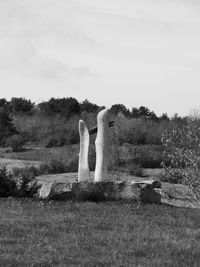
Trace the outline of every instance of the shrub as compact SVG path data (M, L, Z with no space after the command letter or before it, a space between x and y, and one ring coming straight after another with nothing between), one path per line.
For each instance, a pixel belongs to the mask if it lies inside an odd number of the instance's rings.
M6 167L0 167L0 197L5 197L14 196L16 193L16 183L13 178L12 174L7 172Z
M51 174L61 173L65 173L66 172L66 168L65 164L58 160L54 159L50 161L48 165L49 165L50 169L49 169Z
M57 147L58 145L58 140L55 138L49 138L51 139L47 140L47 143L45 145L46 148Z
M169 174L169 172L165 171L165 173L161 174L159 177L160 181L167 182L174 184L177 184L182 182L183 181L183 177L179 171L176 171L174 168L173 173L173 175Z
M6 141L6 146L12 147L13 152L19 152L23 150L23 148L22 147L25 142L24 138L20 135L17 134L13 135L7 138Z
M143 170L140 165L141 164L135 164L133 161L133 163L129 165L128 169L130 174L133 176L143 177L145 176Z
M167 132L167 131L163 134L162 141L165 153L168 157L170 161L170 166L166 167L164 163L163 165L165 168L167 175L171 177L172 180L176 180L176 182L183 183L191 188L196 198L200 200L200 176L199 178L200 170L200 124L199 120L194 119L190 118L188 121L187 125L184 125L171 132Z
M37 192L39 187L37 184L36 177L39 173L38 169L32 166L31 167L19 168L17 168L13 169L13 175L15 178L17 182L17 186L16 195L19 197L34 197Z
M78 170L78 158L75 158L71 160L66 167L66 172L77 172Z

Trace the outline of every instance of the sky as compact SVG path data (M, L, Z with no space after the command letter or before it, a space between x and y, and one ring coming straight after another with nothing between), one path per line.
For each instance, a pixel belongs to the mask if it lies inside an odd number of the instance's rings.
M81 101L86 99L99 105L111 106L118 103L125 104L128 108L146 106L158 114L166 112L170 115L177 113L181 115L187 115L191 110L200 108L200 0L194 0L41 0L0 0L0 98L24 97L36 102L46 101L52 97L74 97Z

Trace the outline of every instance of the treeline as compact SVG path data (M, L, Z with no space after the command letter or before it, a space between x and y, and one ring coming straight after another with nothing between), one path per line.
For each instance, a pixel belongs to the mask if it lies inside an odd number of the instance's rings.
M30 100L23 98L12 98L9 102L4 98L0 98L0 108L5 110L9 112L10 114L15 115L32 115L38 113L50 116L53 115L60 115L66 118L70 118L71 116L76 114L80 115L82 112L95 113L99 112L102 109L106 107L102 106L99 106L95 104L90 102L86 99L82 102L79 102L76 98L68 97L70 98L52 98L48 101L40 103L36 105L35 103ZM133 107L130 111L125 105L121 104L115 104L111 106L110 110L113 114L117 115L119 113L123 114L126 118L143 118L152 120L156 121L163 120L178 120L182 123L186 118L179 117L177 113L171 118L168 117L167 113L163 113L161 116L157 116L153 111L149 110L149 108L144 106L140 106L139 108Z
M24 142L37 142L47 147L54 146L60 146L78 143L79 139L77 126L80 118L86 121L88 127L92 127L96 125L96 114L105 107L97 105L86 100L80 102L74 98L70 97L68 98L52 98L48 101L35 104L30 100L23 98L12 98L9 102L5 98L0 99L0 146L6 146L11 145L17 152ZM151 144L157 145L161 144L161 139L162 133L167 129L171 129L187 123L187 117L182 118L176 114L170 118L164 112L160 117L148 108L144 106L138 108L134 107L131 110L122 104L115 104L109 109L115 122L115 127L111 130L113 137L112 139L114 143L119 145L126 143L137 145L142 145Z

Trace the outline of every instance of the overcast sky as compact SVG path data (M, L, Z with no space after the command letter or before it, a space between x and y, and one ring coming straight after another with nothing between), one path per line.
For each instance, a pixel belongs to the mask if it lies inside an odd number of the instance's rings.
M109 107L111 104L122 103L130 108L145 105L158 114L165 112L171 115L177 112L181 115L187 115L191 109L200 108L200 0L194 0L43 0L0 0L0 97L25 97L37 102L49 99L51 97L74 97L81 101L87 98L92 102Z

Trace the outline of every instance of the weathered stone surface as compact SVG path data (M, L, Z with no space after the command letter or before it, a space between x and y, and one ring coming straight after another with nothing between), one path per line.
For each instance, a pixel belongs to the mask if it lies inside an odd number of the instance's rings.
M108 164L111 151L110 143L109 130L109 113L108 109L104 109L98 113L97 120L97 124L98 128L97 137L95 141L96 153L96 160L95 173L94 178L95 182L100 182L108 180Z
M190 208L196 208L200 209L200 202L196 200L196 199L191 189L190 189L183 185L179 184L172 184L168 183L164 182L166 183L162 183L161 198L161 202L162 204L166 204L172 206Z
M89 133L86 124L83 120L80 120L79 122L79 126L80 144L79 162L78 173L78 181L80 182L85 181L89 181L90 174L88 162L88 158L89 142Z
M114 182L110 181L100 182L69 182L55 183L43 183L39 191L39 198L48 199L68 199L84 201L86 200L95 201L118 200L134 200L138 201L141 200L145 202L152 203L159 203L161 202L159 193L156 191L155 186L157 187L160 186L159 181L156 185L154 181L150 184L144 181L140 182L128 181L130 182Z
M147 185L141 189L140 196L140 200L145 203L160 204L161 202L161 197L160 190L155 191L153 185L149 184L150 185Z
M95 183L93 181L93 177L94 173L91 173L90 182L77 183L78 178L77 173L64 173L66 174L46 175L38 177L38 184L42 186L39 191L40 195L40 198L61 199L66 199L93 200L98 201L98 197L101 200L105 199L118 200L120 199L125 200L140 200L146 203L159 203L177 207L196 208L200 209L200 203L195 198L191 190L184 185L172 184L164 182L160 183L154 179L133 177L126 174L119 173L117 174L110 173L109 182ZM152 185L154 189L150 188L146 185ZM101 190L105 190L103 194ZM71 189L73 185L73 190Z
M67 182L69 183L64 182L58 183L49 183L45 182L47 183L43 183L40 188L38 194L39 192L39 198L44 199L49 199L62 200L73 199L74 197L72 190L72 187L73 183Z

